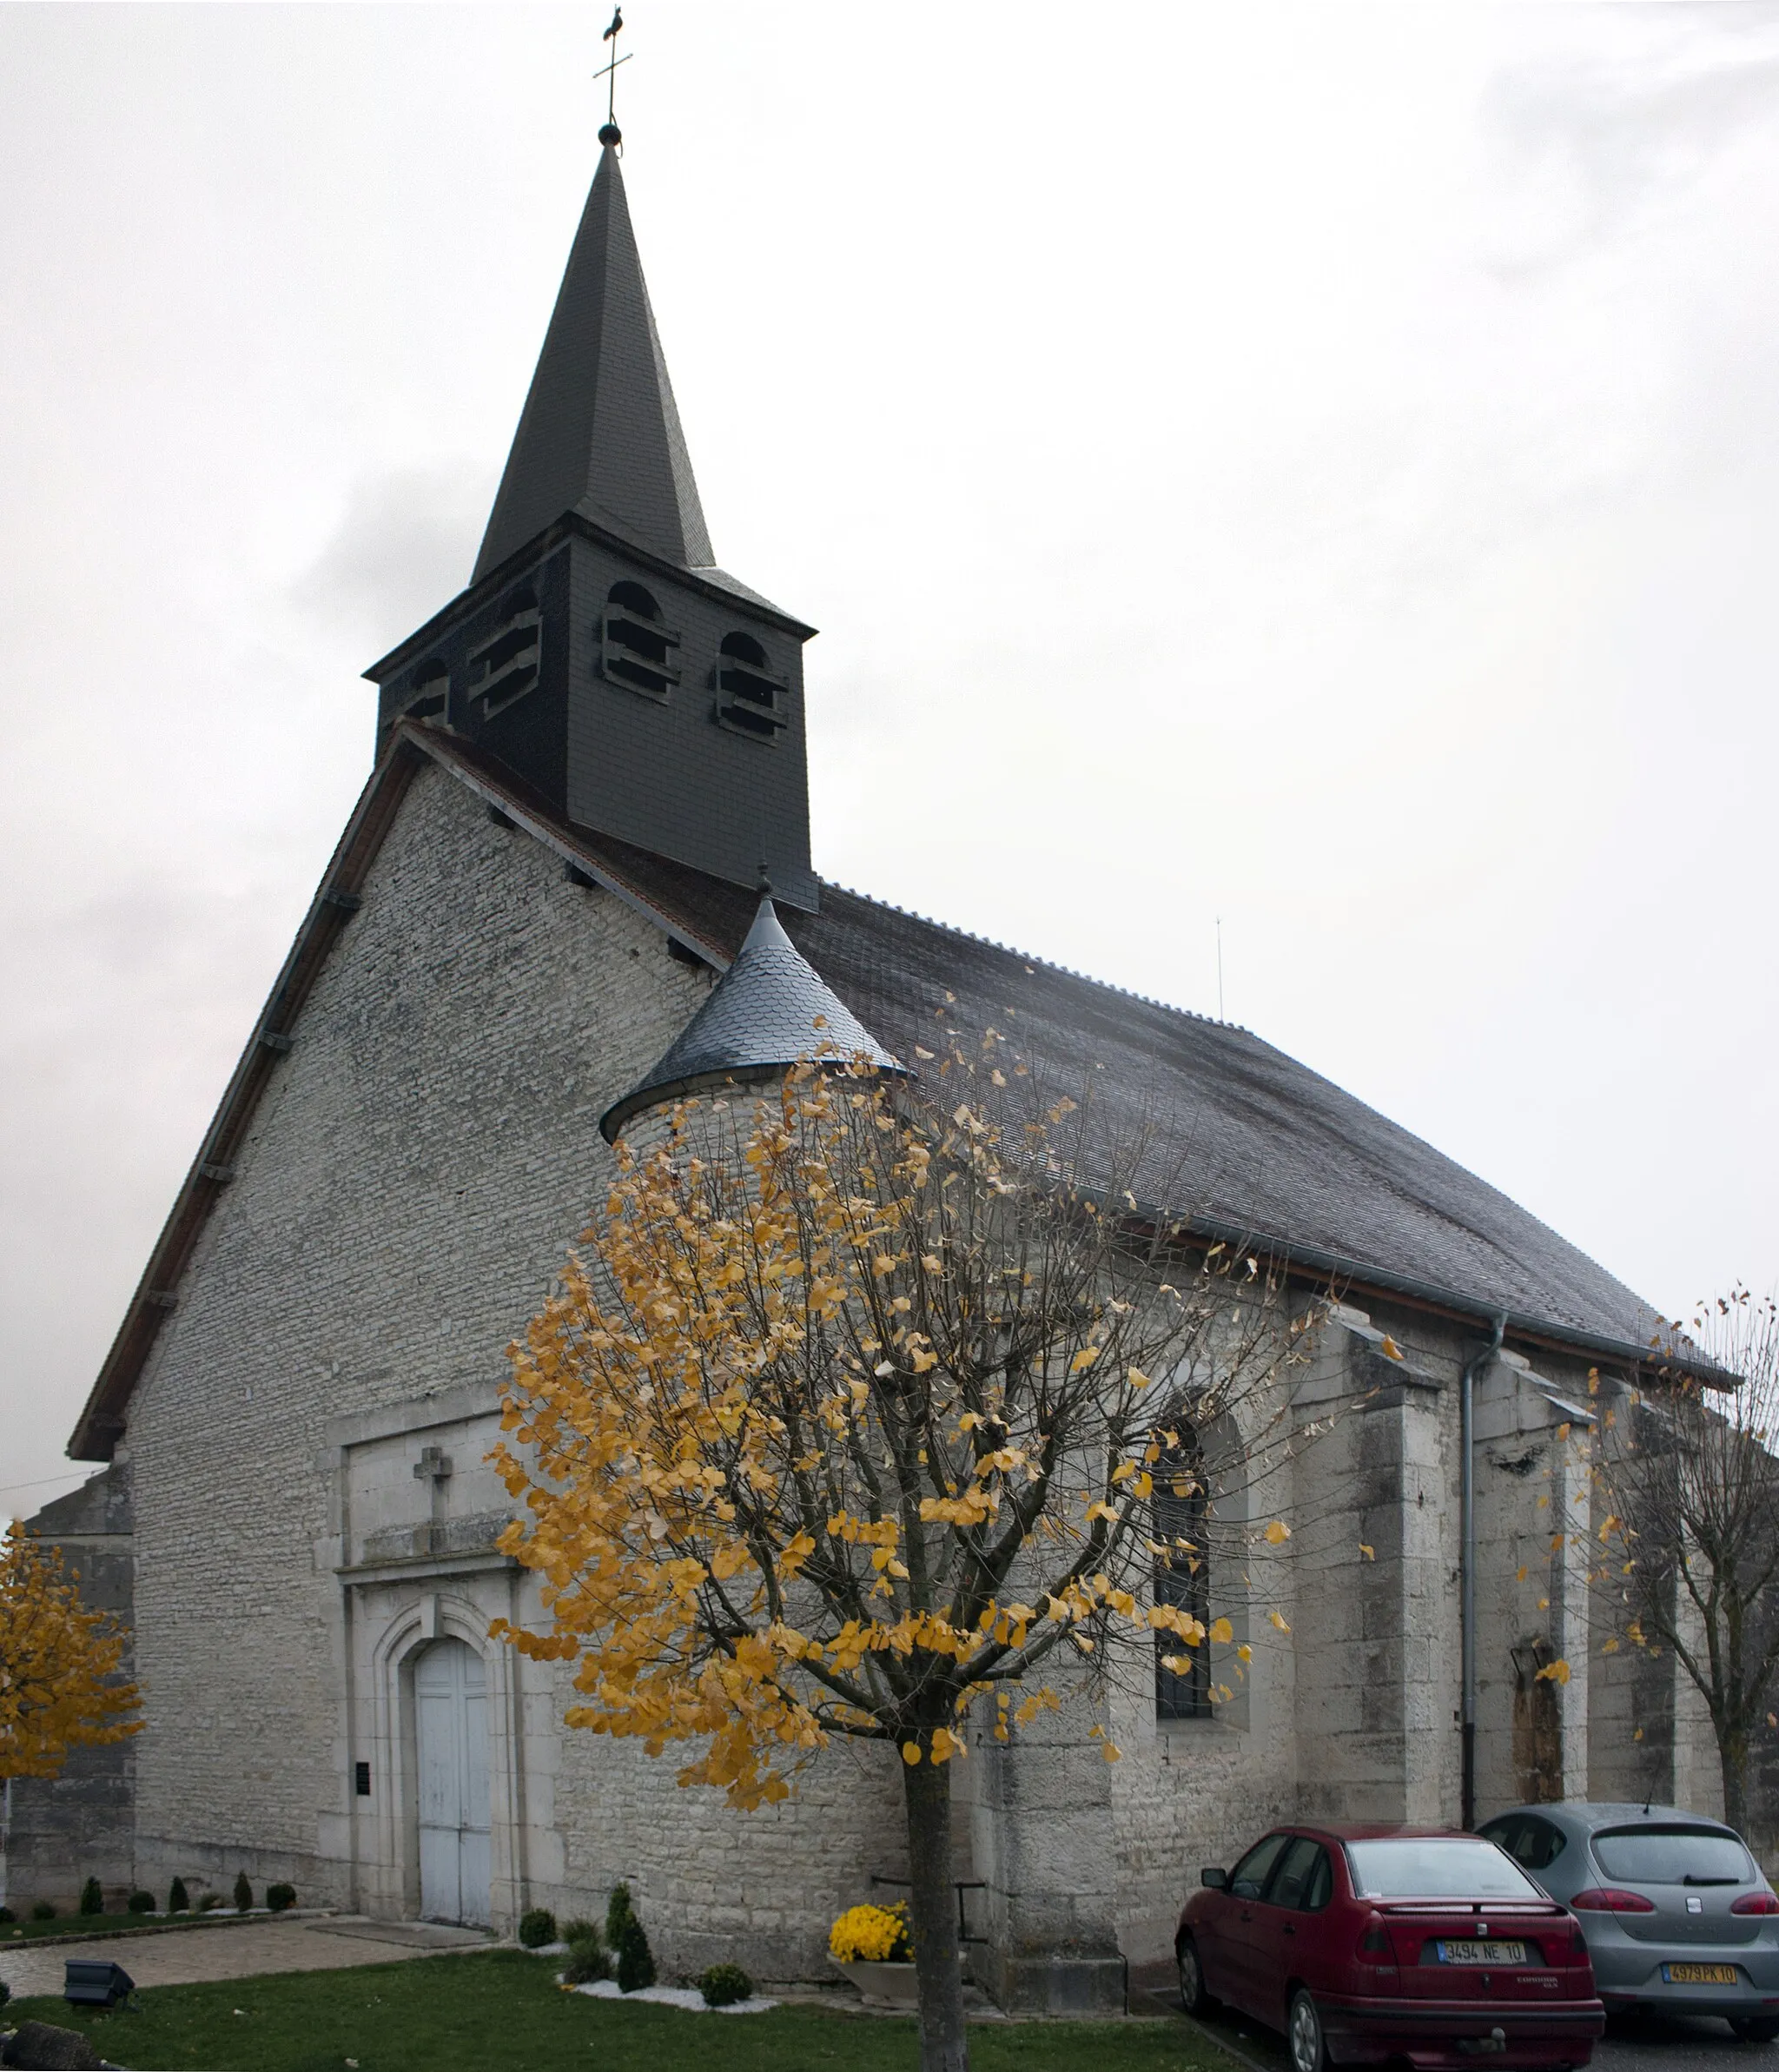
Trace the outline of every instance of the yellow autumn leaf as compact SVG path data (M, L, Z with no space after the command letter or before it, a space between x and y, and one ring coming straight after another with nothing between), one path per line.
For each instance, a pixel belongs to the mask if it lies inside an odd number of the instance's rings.
M1375 1560L1375 1549L1368 1543L1359 1542L1359 1550L1366 1560Z
M1571 1669L1566 1660L1558 1658L1536 1672L1535 1680L1549 1680L1562 1686L1571 1681Z
M1274 1546L1281 1545L1291 1536L1289 1526L1281 1519L1274 1519L1268 1524L1265 1530L1264 1537L1268 1544Z
M1380 1340L1379 1349L1384 1356L1392 1360L1400 1361L1404 1357L1400 1349L1391 1336L1386 1333Z
M1101 1355L1101 1347L1089 1346L1081 1348L1075 1354L1070 1363L1069 1373L1074 1374L1081 1372L1096 1363Z
M922 1751L917 1743L911 1739L906 1741L902 1744L901 1752L905 1764L910 1767L917 1765L922 1758Z
M1281 1633L1289 1633L1292 1629L1280 1612L1276 1608L1268 1612L1269 1622Z
M1233 1638L1233 1630L1231 1622L1226 1618L1218 1618L1210 1626L1209 1636L1213 1642L1227 1645Z

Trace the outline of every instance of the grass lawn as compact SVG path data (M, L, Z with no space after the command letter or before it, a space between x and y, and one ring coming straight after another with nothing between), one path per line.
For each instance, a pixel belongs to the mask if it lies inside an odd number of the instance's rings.
M714 2060L724 2072L913 2072L917 2058L914 2022L788 2006L762 2016L691 2015L667 2007L608 2002L560 1990L550 1960L500 1950L361 1968L144 1990L140 2012L70 2010L58 1999L16 2000L4 2012L8 2022L33 2017L87 2030L103 2056L142 2072L346 2072L350 2060L365 2072L709 2072ZM976 2024L971 2028L972 2072L1233 2072L1231 2061L1178 2021L1145 2020L1118 2023Z
M126 1914L76 1915L63 1916L44 1921L25 1920L0 1924L0 1952L8 1942L61 1936L90 1936L122 1930L139 1931L145 1929L193 1925L207 1923L212 1916L188 1915ZM234 1918L234 1910L212 1910L222 1913L225 1918ZM270 1916L262 1913L254 1917L263 1919Z

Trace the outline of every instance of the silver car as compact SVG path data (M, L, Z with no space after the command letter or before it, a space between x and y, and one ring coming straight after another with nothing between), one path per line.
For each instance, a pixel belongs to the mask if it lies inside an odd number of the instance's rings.
M1484 1823L1478 1832L1503 1848L1556 1899L1570 1907L1585 1936L1598 1993L1610 2013L1635 2009L1724 2017L1744 2041L1779 2039L1779 1901L1736 1832L1718 1823L1661 1805L1566 1802L1521 1807Z

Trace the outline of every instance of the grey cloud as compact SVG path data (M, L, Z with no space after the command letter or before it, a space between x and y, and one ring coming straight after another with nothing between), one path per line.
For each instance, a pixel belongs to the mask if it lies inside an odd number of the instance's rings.
M387 471L362 478L354 487L334 534L309 567L291 585L290 598L299 609L368 652L384 652L440 608L466 585L493 493L485 464L460 459L432 467Z

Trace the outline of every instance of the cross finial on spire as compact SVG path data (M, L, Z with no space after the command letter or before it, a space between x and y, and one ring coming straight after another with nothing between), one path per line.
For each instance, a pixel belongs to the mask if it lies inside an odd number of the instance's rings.
M605 76L608 80L608 119L599 133L599 141L604 145L620 145L622 141L621 132L615 122L615 72L620 63L629 61L630 53L618 56L616 39L625 26L620 5L616 8L611 23L602 35L602 43L611 43L612 49L609 63L594 74L594 77Z

